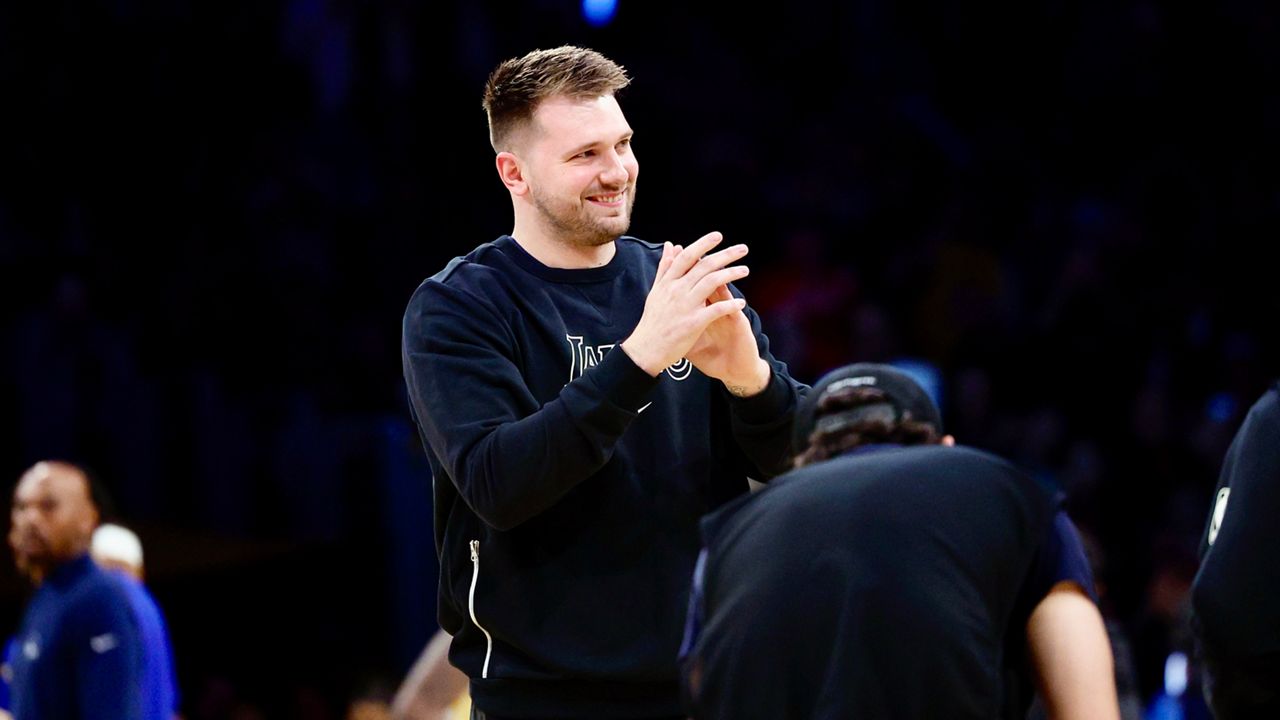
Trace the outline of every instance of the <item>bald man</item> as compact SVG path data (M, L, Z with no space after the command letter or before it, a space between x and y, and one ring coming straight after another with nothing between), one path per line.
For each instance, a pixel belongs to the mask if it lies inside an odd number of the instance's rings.
M13 716L19 720L107 719L128 720L142 717L140 690L143 665L139 629L122 585L95 564L89 556L90 540L99 520L85 471L66 462L39 462L23 474L14 491L8 540L18 569L36 588L16 634L12 663L11 705Z

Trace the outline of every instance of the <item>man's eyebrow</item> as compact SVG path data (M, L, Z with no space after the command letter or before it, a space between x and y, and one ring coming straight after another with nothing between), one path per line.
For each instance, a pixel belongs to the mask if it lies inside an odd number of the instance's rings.
M607 142L603 140L593 140L582 144L566 152L566 156L571 156L576 155L586 150L596 147ZM630 140L634 135L634 131L629 130L617 137L612 144L616 144L624 140Z
M584 151L595 147L600 144L598 141L593 141L573 148L566 152L566 156L571 156L579 154Z

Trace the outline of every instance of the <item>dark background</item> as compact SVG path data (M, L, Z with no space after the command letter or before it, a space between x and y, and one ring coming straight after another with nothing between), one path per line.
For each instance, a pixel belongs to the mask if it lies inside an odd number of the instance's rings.
M627 67L635 82L621 97L644 173L631 234L684 244L713 229L751 246L752 277L741 284L783 359L804 382L849 360L913 360L938 373L946 421L960 441L1004 453L1064 493L1098 563L1104 611L1130 646L1143 703L1159 690L1165 654L1185 644L1185 595L1218 467L1232 432L1275 372L1277 304L1271 248L1280 224L1280 7L1259 1L1170 8L1153 2L1042 1L982 10L961 2L696 3L686 7L623 0L612 25L589 27L572 1L419 3L408 0L294 0L203 4L186 0L51 1L0 6L0 335L0 468L10 482L39 458L84 461L99 473L148 549L149 582L170 620L187 717L338 717L352 697L392 689L435 626L429 478L408 414L399 362L399 320L413 288L452 258L511 229L510 201L495 175L479 93L495 63L536 48L576 42L603 51ZM0 630L15 628L27 590L9 568L3 572Z

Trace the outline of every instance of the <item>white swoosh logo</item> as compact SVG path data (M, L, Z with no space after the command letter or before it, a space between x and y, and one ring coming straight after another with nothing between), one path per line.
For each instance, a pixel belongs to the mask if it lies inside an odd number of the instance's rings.
M90 638L90 647L97 653L102 654L118 646L117 638L110 632Z

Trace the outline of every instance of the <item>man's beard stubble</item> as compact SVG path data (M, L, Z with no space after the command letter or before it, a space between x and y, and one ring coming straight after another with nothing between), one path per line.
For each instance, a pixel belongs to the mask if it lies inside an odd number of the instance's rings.
M615 230L604 226L602 219L590 217L585 207L580 206L570 211L559 212L536 190L532 192L533 203L547 223L564 242L579 247L597 247L613 241L618 237L626 233L629 228L636 193L634 183L626 191L626 214L622 219L621 227ZM619 218L607 218L605 222Z

